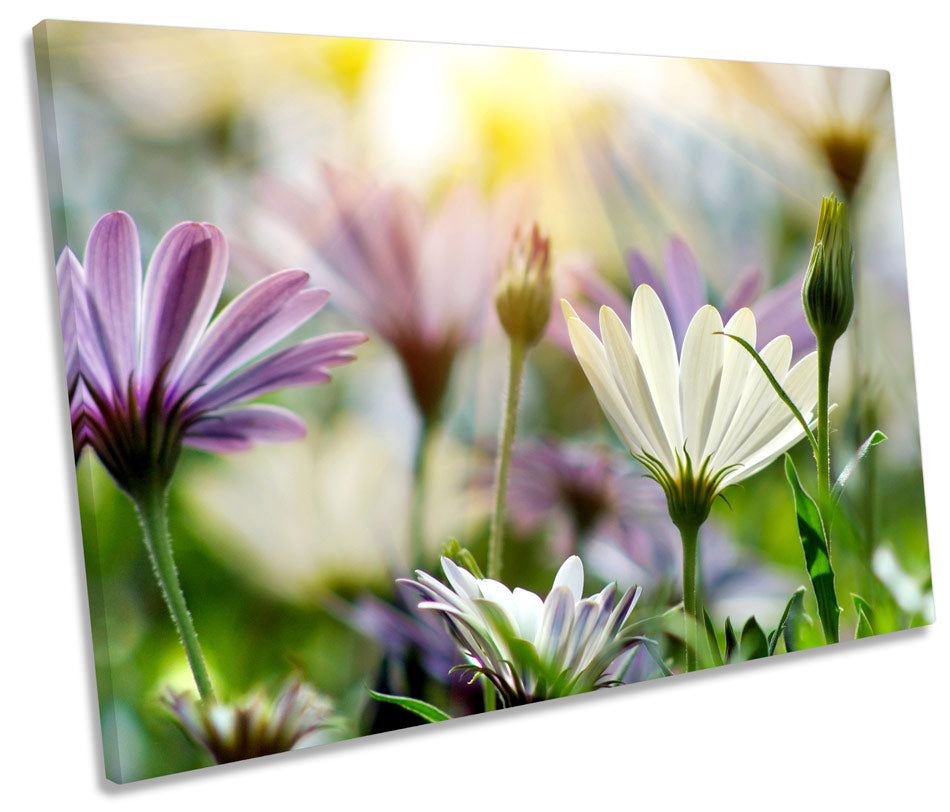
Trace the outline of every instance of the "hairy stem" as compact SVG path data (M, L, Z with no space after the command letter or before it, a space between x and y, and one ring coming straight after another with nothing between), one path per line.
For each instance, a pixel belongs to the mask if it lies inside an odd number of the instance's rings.
M526 348L523 342L512 339L510 349L509 373L497 453L495 475L495 494L489 541L488 578L500 579L502 570L505 509L512 445L516 428L518 407L526 354Z
M214 695L210 677L202 655L193 623L181 588L173 555L171 539L168 531L166 486L154 483L142 487L133 497L134 502L143 531L145 545L160 589L177 629L197 687L202 699L213 699Z
M699 652L697 631L702 612L701 603L696 581L698 534L700 524L684 524L678 527L681 535L683 554L683 591L685 615L685 643L686 671L694 671L698 669L698 658Z

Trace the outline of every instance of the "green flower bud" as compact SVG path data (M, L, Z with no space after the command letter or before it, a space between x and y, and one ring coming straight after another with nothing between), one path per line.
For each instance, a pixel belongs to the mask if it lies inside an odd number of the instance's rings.
M819 340L835 341L845 332L852 316L854 307L853 268L853 253L848 222L847 205L831 195L822 199L815 242L802 289L803 308L810 326Z
M512 341L521 341L527 348L535 345L541 338L550 316L553 294L553 285L549 271L550 259L550 239L542 236L535 223L528 238L524 239L516 233L510 253L507 267L501 275L495 289L495 303L500 322Z

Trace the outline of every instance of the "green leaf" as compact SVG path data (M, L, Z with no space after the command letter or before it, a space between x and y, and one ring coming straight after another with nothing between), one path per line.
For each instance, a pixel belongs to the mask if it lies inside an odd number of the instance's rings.
M839 615L841 610L838 604L834 583L834 575L829 554L827 541L818 508L814 501L803 489L790 455L786 454L785 459L786 476L793 491L799 536L804 552L806 567L814 589L817 601L819 616L827 643L838 642L839 636Z
M855 607L856 613L860 614L863 610L870 619L873 615L873 610L869 603L861 596L855 593L851 593L852 600Z
M784 390L753 346L739 336L723 332L715 333L723 335L736 341L750 354L764 373L778 396L790 410L802 427L811 445L816 458L818 458L818 446L817 441L808 423L794 403Z
M769 648L765 633L753 615L748 619L741 634L740 655L740 660L751 660L768 656Z
M806 648L806 629L812 629L812 620L804 611L804 600L805 590L802 588L793 595L782 635L785 645L786 651L790 652Z
M725 660L729 662L733 661L739 647L735 632L730 620L727 616L725 623Z
M419 716L429 723L448 720L453 718L437 707L426 702L408 697L390 695L379 693L367 688L368 693L376 700L394 704Z
M832 489L832 497L835 502L839 501L845 485L857 466L867 454L870 448L888 439L886 435L879 430L875 430L858 449L842 471Z
M855 639L860 639L872 636L875 634L867 615L863 608L858 611L858 621L856 631Z
M864 598L859 595L852 593L851 595L858 618L855 640L875 635L871 620L873 616L873 611L871 606Z
M778 625L769 636L768 641L768 655L771 656L775 653L779 637L786 636L786 629L789 623L790 614L795 604L800 608L802 604L803 598L806 590L804 586L800 586L793 594L789 600L782 615ZM794 650L788 646L788 641L786 637L786 651Z
M714 626L708 612L704 607L703 611L707 641L709 649L709 654L714 666L719 666L723 665L723 659L719 648Z

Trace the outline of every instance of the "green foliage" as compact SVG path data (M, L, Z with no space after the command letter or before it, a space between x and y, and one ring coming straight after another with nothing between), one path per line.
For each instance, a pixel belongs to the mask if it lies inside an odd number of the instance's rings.
M449 720L451 716L435 706L423 701L407 697L379 693L367 688L367 692L376 700L393 704L413 713L430 723Z
M832 568L827 540L821 517L816 503L802 488L797 472L790 456L786 454L785 461L786 475L794 496L798 533L804 552L806 568L811 579L818 605L819 616L827 643L838 642L839 636L838 626L840 613L834 583L834 572Z

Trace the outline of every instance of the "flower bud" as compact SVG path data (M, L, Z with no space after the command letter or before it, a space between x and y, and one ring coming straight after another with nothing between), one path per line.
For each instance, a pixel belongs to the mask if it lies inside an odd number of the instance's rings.
M553 286L549 271L550 259L550 239L542 236L536 223L532 228L529 238L524 239L516 232L510 253L507 267L500 277L495 290L495 303L500 322L511 340L522 342L527 348L534 345L541 339L549 318L553 295Z
M854 294L852 273L853 263L853 253L848 222L847 205L833 196L823 197L815 241L802 291L803 307L810 326L819 340L836 341L848 327L854 308Z

